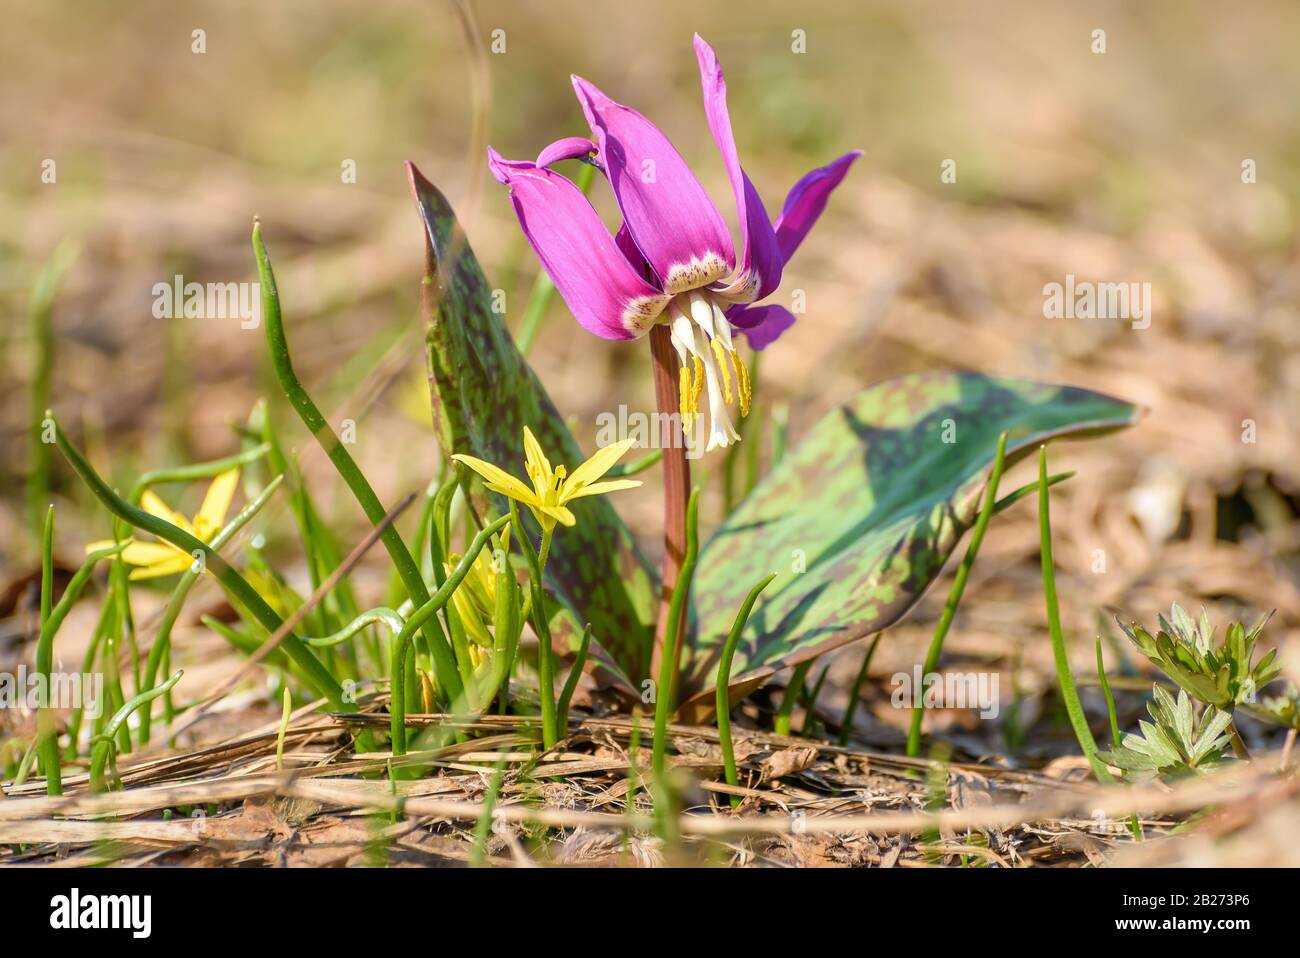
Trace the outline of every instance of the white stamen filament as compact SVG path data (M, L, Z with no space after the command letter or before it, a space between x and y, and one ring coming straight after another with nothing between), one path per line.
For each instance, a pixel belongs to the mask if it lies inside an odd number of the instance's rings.
M710 345L715 338L729 357L733 350L730 326L716 301L707 291L693 290L671 300L668 310L671 324L671 340L684 366L703 367L709 403L709 433L705 451L727 446L740 439L728 413L721 377L729 374L718 369L718 360ZM691 422L687 440L692 442L698 417ZM704 334L702 344L697 341L694 327L698 325Z
M709 396L710 432L706 452L720 447L724 447L735 441L739 441L740 436L732 426L718 379L718 371L713 352L706 348L702 353L706 372L706 385Z

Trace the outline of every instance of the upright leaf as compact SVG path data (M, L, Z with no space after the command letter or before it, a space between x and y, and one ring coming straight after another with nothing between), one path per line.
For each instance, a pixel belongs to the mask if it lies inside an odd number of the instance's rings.
M447 200L412 164L408 164L409 179L426 235L426 260L422 304L426 325L426 348L435 426L445 454L466 453L510 469L520 457L522 426L528 425L553 460L573 467L587 458L564 423L551 399L513 342L502 318L491 309L492 291ZM581 623L590 622L594 640L608 655L599 659L612 677L628 687L640 679L653 637L656 585L653 572L609 502L600 496L578 500L570 507L579 521L556 536L547 567L548 583L571 613L565 632L574 645L581 634ZM505 500L497 497L497 513L506 513Z

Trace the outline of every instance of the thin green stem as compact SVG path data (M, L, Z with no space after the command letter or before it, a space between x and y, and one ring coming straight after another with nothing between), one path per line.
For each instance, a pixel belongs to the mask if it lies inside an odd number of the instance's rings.
M997 493L1004 467L1008 433L1004 431L998 439L992 471L985 489L983 505L975 524L967 550L956 572L950 592L934 632L924 663L922 676L928 676L937 669L942 652L943 644L961 600L997 501ZM922 720L925 712L918 689L918 704L914 707L909 728L906 753L910 757L920 756Z
M578 649L562 690L557 706L557 725L559 733L567 737L567 725L569 706L586 663L588 655L591 637L591 623L587 623L583 630Z
M535 551L523 525L516 501L510 500L510 519L528 568L530 585L530 617L537 640L539 692L544 748L548 750L554 747L558 739L555 704L552 643L543 590L544 556L549 551L550 530L544 530L541 547L542 557Z
M283 770L284 748L286 735L292 710L292 699L289 687L285 684L282 694L282 713L276 740L276 770Z
M839 742L841 746L847 745L860 698L861 691L871 663L883 633L877 633L873 639L865 654L852 686L841 723Z
M131 489L129 500L134 506L139 504L145 490L157 485L172 483L181 483L213 478L220 474L255 462L267 454L271 448L268 443L262 443L229 456L204 462L153 470L140 475Z
M32 291L29 310L32 338L36 349L29 395L29 461L27 485L27 499L33 531L40 530L43 518L42 511L49 503L52 466L50 446L42 416L51 403L55 342L53 331L53 306L64 278L78 256L79 248L74 242L65 239L59 243L43 265Z
M663 457L663 451L661 447L627 464L614 465L606 474L605 479L626 478L639 474L648 470L659 463Z
M716 679L716 720L723 759L725 780L730 786L738 786L739 781L731 733L730 720L731 701L729 688L733 658L753 606L759 595L775 577L777 573L771 573L752 588L737 613L724 644ZM732 795L729 802L734 809L740 804L740 797Z
M47 508L42 531L39 636L44 641L52 611L54 564L53 548L55 510L51 503ZM38 711L36 736L47 782L47 792L51 795L61 795L61 782L56 732L53 712L47 707ZM52 653L42 640L38 644L36 658L38 682L43 675L45 682L45 696L49 697L49 689ZM43 706L49 706L49 701L38 703Z
M1038 491L1040 483L1036 480L1022 486L998 500L994 507L994 514L999 513L1025 497ZM1052 487L1073 477L1076 473L1074 470L1048 476L1047 486Z
M141 692L123 704L114 714L97 737L92 756L89 775L91 791L102 792L107 790L107 784L104 778L104 770L114 751L114 738L125 725L130 715L138 708L165 694L175 686L183 675L182 671L178 670L166 681L157 687Z
M1050 518L1050 494L1047 482L1047 458L1045 445L1039 449L1039 505L1041 562L1046 610L1059 686L1069 719L1081 749L1099 781L1113 784L1114 778L1098 757L1096 744L1086 719L1070 669L1061 625L1055 581Z
M790 679L783 692L780 706L774 720L774 731L776 735L787 736L791 735L792 715L794 706L801 696L807 675L813 665L813 660L808 660L795 667Z
M816 716L815 706L825 682L829 671L829 663L821 671L811 690L808 694L804 703L805 712L801 735L806 738L814 736L814 724Z
M1118 723L1115 702L1105 670L1101 636L1096 639L1095 647L1098 681L1105 699L1112 737L1112 748L1118 748L1121 743L1121 735Z
M404 755L406 751L405 717L406 713L405 667L407 647L418 630L446 604L471 568L478 555L494 534L510 521L510 517L501 517L482 529L471 542L463 556L431 598L413 611L400 631L390 639L390 725L391 747L394 755ZM452 699L452 708L457 711L462 705L462 698Z
M335 633L323 637L304 638L305 643L313 648L330 648L349 640L368 627L378 624L387 625L392 634L400 634L406 623L396 611L385 607L378 607L362 613Z
M483 797L483 808L475 826L474 839L469 862L470 867L481 867L486 863L487 845L491 833L495 808L504 778L505 760L501 759L496 763Z
M118 544L91 552L69 582L59 601L44 618L37 644L35 658L38 685L41 695L38 711L37 733L40 738L39 754L47 783L47 795L62 795L60 755L52 708L53 674L53 647L55 636L92 575L95 565L102 560L118 554L125 547L125 543ZM52 510L46 527L52 528Z
M655 721L653 743L653 769L656 781L662 783L666 762L667 719L675 708L675 677L680 650L678 640L698 554L698 512L699 488L691 491L687 506L685 520L685 548L682 562L670 600L666 625L664 649L660 659L655 701Z
M41 572L40 591L40 623L43 628L50 615L52 604L54 570L53 566L54 536L54 522L55 512L53 504L47 506L42 532Z

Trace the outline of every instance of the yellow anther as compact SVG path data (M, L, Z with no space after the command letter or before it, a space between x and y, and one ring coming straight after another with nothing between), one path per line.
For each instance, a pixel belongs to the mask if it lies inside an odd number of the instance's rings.
M691 419L690 400L692 393L690 369L684 364L679 371L679 409L683 432L689 432L691 427Z
M733 393L729 368L731 364L728 359L727 352L719 340L715 338L710 342L718 365L724 391L724 401L729 404L733 401Z
M752 395L752 388L748 369L737 352L733 351L731 357L735 368L740 409L742 416L748 416Z
M700 415L700 401L705 383L705 369L703 361L700 356L694 355L693 391L691 405L694 415Z

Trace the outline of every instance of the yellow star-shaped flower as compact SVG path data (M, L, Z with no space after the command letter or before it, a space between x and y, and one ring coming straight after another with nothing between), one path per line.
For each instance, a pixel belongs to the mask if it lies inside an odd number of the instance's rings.
M221 529L237 487L239 470L234 469L218 474L209 486L199 510L192 521L174 511L151 490L146 490L141 499L141 506L148 512L195 536L206 543L211 541ZM154 542L131 542L120 554L124 562L138 567L129 574L132 581L182 573L191 567L195 560L193 556L170 543ZM103 540L86 545L86 552L90 552L113 545L111 540Z
M532 485L531 489L521 481L493 464L468 455L454 454L453 460L464 463L486 480L485 487L528 506L545 532L553 529L557 522L572 527L576 520L566 504L578 498L638 487L642 484L640 480L618 479L598 482L635 443L634 439L626 439L602 448L569 475L563 465L553 468L530 429L525 425L523 432L526 471Z

